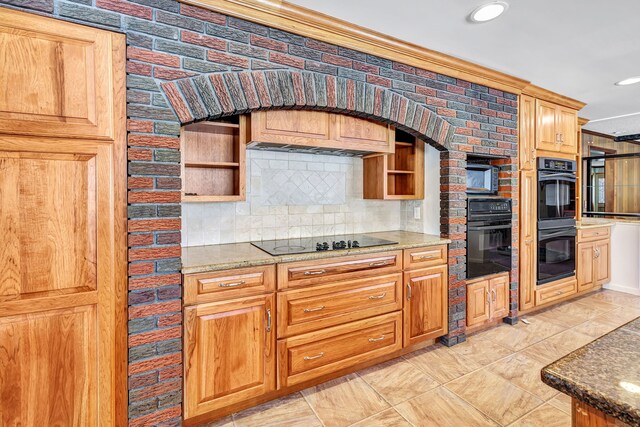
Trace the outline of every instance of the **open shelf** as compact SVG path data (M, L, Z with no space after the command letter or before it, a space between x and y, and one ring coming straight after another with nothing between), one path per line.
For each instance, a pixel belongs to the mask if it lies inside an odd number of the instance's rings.
M182 200L186 202L206 202L239 201L245 199L245 159L247 135L247 116L235 117L235 121L213 122L202 122L186 126L182 129L181 140L181 149L184 160L182 173L183 191Z

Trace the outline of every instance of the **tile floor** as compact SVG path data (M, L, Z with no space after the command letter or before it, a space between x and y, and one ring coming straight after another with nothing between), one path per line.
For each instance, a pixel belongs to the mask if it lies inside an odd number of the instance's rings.
M420 426L538 426L551 427L570 426L570 398L541 383L540 372L542 367L640 315L640 297L609 291L603 291L560 305L541 313L523 317L530 321L529 326L521 322L514 326L504 325L470 336L465 343L449 348L439 344L244 411L212 423L207 427L282 426L325 426L329 427Z

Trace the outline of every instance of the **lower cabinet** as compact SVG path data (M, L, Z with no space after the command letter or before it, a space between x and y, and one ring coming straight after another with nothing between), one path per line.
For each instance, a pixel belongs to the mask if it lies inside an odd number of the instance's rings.
M578 246L576 271L577 269L578 292L586 291L610 281L610 239L591 242L579 243Z
M493 278L481 279L469 282L467 286L467 326L471 326L480 325L489 321L503 318L507 316L509 311L509 276L506 272L505 274Z
M185 308L184 365L185 375L184 404L185 418L196 416L262 395L276 389L276 356L275 352L276 338L274 319L274 295L271 294L197 305Z
M404 322L404 346L408 347L426 340L432 339L446 334L448 325L448 281L446 264L433 267L405 272L404 274L406 286L405 293Z

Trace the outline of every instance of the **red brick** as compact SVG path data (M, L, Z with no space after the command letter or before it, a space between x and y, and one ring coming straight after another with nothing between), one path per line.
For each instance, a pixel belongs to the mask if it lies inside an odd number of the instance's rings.
M351 110L355 109L355 81L351 80L347 80L347 97L346 95L347 101L347 109Z
M153 343L181 337L182 333L181 332L182 328L180 326L168 329L160 329L148 332L141 333L139 334L129 335L128 342L129 348L134 347L141 345Z
M163 356L156 358L133 363L129 364L128 371L129 375L141 373L162 368L180 364L182 359L181 353L177 353L169 355Z
M467 127L475 129L480 129L481 127L480 123L479 122L471 121L467 121L466 123Z
M220 25L226 25L226 20L225 16L215 12L201 8L184 4L180 4L180 13L183 15L204 20L213 23Z
M456 112L454 110L446 108L438 108L437 110L437 114L442 115L440 116L455 117L456 116Z
M152 150L148 149L132 148L128 148L127 154L128 160L148 161L152 160Z
M176 258L181 256L181 250L180 246L168 246L170 247L155 248L133 249L129 250L129 261L144 260L149 260L169 258Z
M176 244L180 243L181 239L181 233L179 232L174 232L172 233L162 233L157 235L156 239L156 243L159 244Z
M195 75L196 73L168 68L162 67L154 67L153 73L153 77L165 80L172 80L185 78L190 77Z
M128 247L137 246L145 246L152 245L154 240L154 234L128 234Z
M472 99L471 102L473 106L482 107L486 107L488 106L488 102L483 100Z
M138 188L153 188L153 180L152 178L130 177L128 179L128 187L129 189Z
M225 51L227 47L227 42L222 39L210 36L203 35L196 33L188 31L183 30L181 33L181 40L187 43L194 44L206 47L213 49Z
M463 144L457 144L456 146L457 150L465 152L473 152L473 148L471 145Z
M458 79L457 80L456 84L459 86L464 88L467 89L471 88L471 83L467 81Z
M415 74L416 70L415 67L400 63L394 61L393 65L393 69L396 70L409 74Z
M472 130L468 128L464 128L458 127L455 132L456 134L461 135L471 136L472 134Z
M437 78L436 74L430 71L425 70L421 69L416 69L416 75L421 76L419 77L424 77L429 79L436 80Z
M276 63L286 65L297 68L304 69L304 60L287 55L281 53L275 52L269 52L269 60Z
M177 390L181 387L181 382L178 380L168 381L159 383L132 391L130 391L129 396L129 401L139 401L144 400L167 393L172 391Z
M161 231L179 231L181 228L181 219L154 219L150 220L128 220L128 228L129 232Z
M132 61L127 61L126 68L128 74L132 74L146 76L151 76L152 69L151 65L144 63Z
M127 58L154 64L177 68L180 67L180 60L178 56L159 52L154 52L149 50L131 46L127 47Z
M307 39L305 45L309 48L333 54L337 54L338 50L337 46L322 42L311 39Z
M208 77L216 94L221 107L223 111L230 111L234 110L234 106L229 93L226 85L223 78L220 74L212 74Z
M427 87L421 86L416 86L416 91L417 93L429 96L436 96L437 92L435 89Z
M437 98L430 96L428 96L427 99L427 103L428 105L432 105L440 107L446 107L447 103L446 100Z
M336 96L336 78L333 76L326 76L327 101L327 108L335 108L337 103Z
M497 116L497 112L496 111L485 108L481 108L481 114L487 116L495 117Z
M128 268L128 272L129 276L142 275L149 274L153 273L154 269L154 263L150 262L146 262L142 263L135 263L129 264ZM130 282L131 285L131 279Z
M251 35L251 44L257 46L268 49L283 52L287 52L287 44L283 42L274 40L256 35Z
M161 84L162 89L164 90L167 97L174 110L178 116L182 123L193 121L193 117L177 87L172 81L171 83L167 83ZM177 147L166 147L169 148L179 148L179 141Z
M447 91L450 92L464 95L465 93L465 88L452 85L447 85Z
M182 315L183 314L180 313L176 314L164 316L161 316L158 320L158 326L160 327L164 327L178 325L182 323Z
M139 278L129 279L129 290L136 290L150 288L155 288L159 287L177 285L181 284L181 276L178 272L178 274L173 274L159 275Z
M127 130L131 132L144 132L148 133L153 132L153 122L149 121L141 120L127 119Z
M180 300L168 301L170 302L155 303L137 306L133 306L129 307L129 319L134 319L162 314L167 314L181 311L181 306L182 302Z
M158 382L158 372L148 372L150 373L134 376L135 377L130 377L128 383L128 387L130 390L155 384Z
M162 191L129 191L128 196L128 203L180 203L181 199L181 195L180 192Z
M152 19L152 9L148 7L130 3L126 1L118 0L96 0L96 6L99 8L114 11L128 15L150 20Z
M158 375L159 376L159 380L162 381L173 378L181 378L182 376L182 368L178 366L179 367L174 367L161 370Z
M156 178L156 188L161 189L181 189L181 179L179 178Z
M181 416L181 407L180 405L154 412L147 415L129 420L128 425L130 427L145 427L154 426L161 422L167 421Z
M357 61L353 61L353 69L371 74L379 74L379 67L374 65L364 63Z
M497 126L496 129L496 130L498 133L507 134L511 134L512 129L504 127Z
M208 51L207 56L208 60L214 62L227 65L230 65L242 68L249 68L249 61L247 58L239 56L231 55L222 52L212 51Z
M339 66L349 68L351 68L353 64L353 61L349 59L334 55L330 54L323 54L322 57L322 61L328 63Z
M154 136L135 134L130 134L128 137L128 146L139 146L157 148L167 148L180 149L180 139L173 137Z
M367 82L370 83L386 87L388 88L391 87L391 80L388 79L383 77L372 75L367 75Z

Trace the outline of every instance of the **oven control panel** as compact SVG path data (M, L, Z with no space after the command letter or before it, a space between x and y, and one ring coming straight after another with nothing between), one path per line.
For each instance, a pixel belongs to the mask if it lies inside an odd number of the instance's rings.
M550 170L555 171L574 172L576 169L576 161L558 159L544 158L540 158L539 161L539 166L538 164L540 170Z

